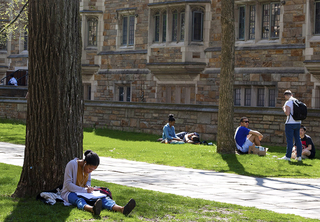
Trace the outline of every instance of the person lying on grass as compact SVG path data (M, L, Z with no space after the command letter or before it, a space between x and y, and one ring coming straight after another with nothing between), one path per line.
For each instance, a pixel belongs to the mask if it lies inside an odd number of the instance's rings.
M75 206L79 209L87 211L99 216L102 209L106 209L120 212L127 215L133 210L136 204L134 199L130 199L130 201L123 207L116 204L109 196L96 200L93 206L88 204L89 201L84 198L77 195L76 193L92 193L94 188L91 185L91 172L95 170L98 166L100 162L99 156L95 153L90 150L86 150L84 154L86 159L80 159L76 158L68 162L65 170L63 187L61 195L64 201Z

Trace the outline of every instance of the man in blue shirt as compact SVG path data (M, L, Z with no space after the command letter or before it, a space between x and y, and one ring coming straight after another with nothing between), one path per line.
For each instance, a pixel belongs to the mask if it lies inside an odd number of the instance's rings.
M253 145L257 146L261 146L260 141L263 137L263 135L259 132L248 128L249 122L248 118L246 117L242 117L240 121L240 126L236 129L234 137L236 144L237 150L241 153L248 153L249 147Z

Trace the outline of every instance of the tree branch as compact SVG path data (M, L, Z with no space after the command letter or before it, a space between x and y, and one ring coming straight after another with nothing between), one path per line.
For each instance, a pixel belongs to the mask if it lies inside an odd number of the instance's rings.
M23 6L18 14L10 23L0 30L0 34L3 32L13 24L20 16L28 4L28 1L26 1L26 2Z

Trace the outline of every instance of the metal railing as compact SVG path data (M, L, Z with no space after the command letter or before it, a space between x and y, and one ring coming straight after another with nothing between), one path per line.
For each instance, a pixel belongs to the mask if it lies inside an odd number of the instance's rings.
M15 74L16 73L20 71L27 71L27 74L21 77L16 81L19 82L19 80L23 79L21 78L26 78L28 75L28 71L25 69L19 69L15 71L8 76L3 77L0 81L0 84L5 85L6 85L5 82L6 78L10 77L10 76Z

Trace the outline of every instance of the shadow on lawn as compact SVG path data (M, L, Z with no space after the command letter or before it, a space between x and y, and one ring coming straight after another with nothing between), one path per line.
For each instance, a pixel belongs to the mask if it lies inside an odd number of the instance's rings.
M15 206L13 210L4 220L4 222L9 222L16 221L14 222L22 221L20 222L29 221L66 221L70 215L70 211L74 208L72 207L65 207L61 202L54 205L49 205L42 202L31 199L20 199Z
M236 156L236 154L221 154L222 159L228 164L230 171L232 171L240 175L246 175L255 176L245 171L245 169L241 163L238 160Z
M129 132L117 130L104 129L84 128L83 132L94 133L95 135L117 139L127 141L144 141L157 142L157 139L161 137L161 134L160 136L158 135L142 133L133 132Z

